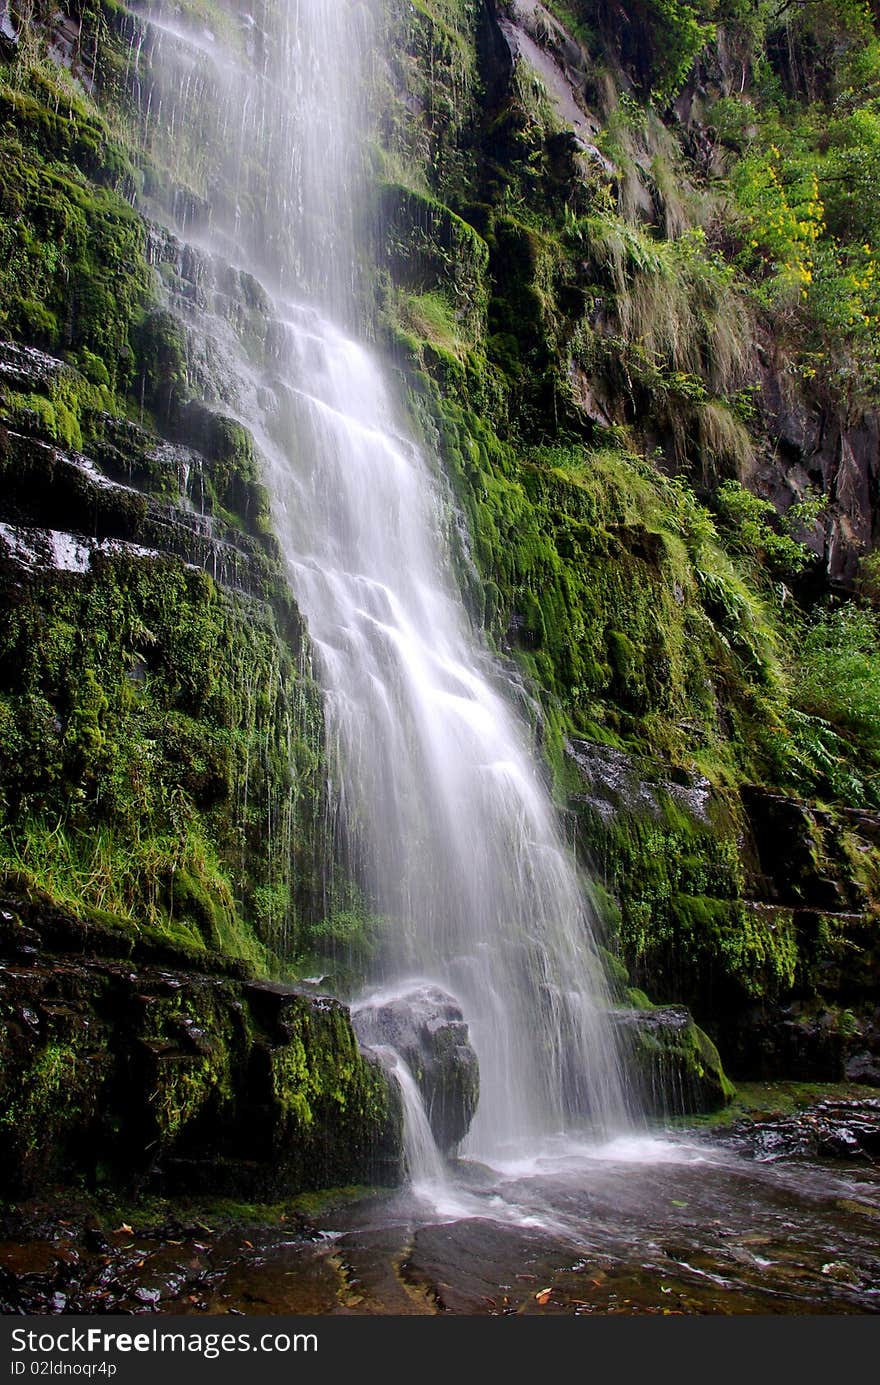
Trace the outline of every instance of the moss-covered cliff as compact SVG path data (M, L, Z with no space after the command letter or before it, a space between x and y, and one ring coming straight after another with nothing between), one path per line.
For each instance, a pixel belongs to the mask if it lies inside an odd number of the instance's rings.
M370 63L369 202L362 215L362 319L398 372L415 427L442 458L464 520L457 561L471 615L533 693L534 734L604 906L607 946L654 1001L687 1003L736 1073L878 1077L876 1005L880 816L880 661L877 654L878 406L875 149L880 51L873 12L854 0L796 5L653 0L622 8L605 0L381 0ZM342 981L358 974L370 950L370 908L337 862L317 695L304 634L284 579L253 443L241 426L204 406L202 368L169 305L202 293L203 267L153 217L160 204L197 218L207 190L182 184L173 144L145 137L138 104L150 57L139 17L108 0L4 9L0 50L0 471L0 600L0 866L7 895L150 940L238 958L265 976L331 968ZM242 274L224 288L240 317L260 322L260 286ZM171 11L226 32L223 7L183 0ZM62 1039L45 1030L30 1061L47 1063Z
M327 802L321 705L302 625L286 584L252 439L238 423L202 403L185 334L167 307L166 283L194 295L203 266L145 212L166 197L169 171L141 147L133 49L143 23L119 6L6 10L0 59L0 138L3 148L0 277L0 587L0 872L8 908L3 939L4 1115L12 1182L21 1190L71 1175L176 1182L187 1163L219 1187L225 1160L239 1170L225 1181L261 1190L400 1175L400 1115L385 1076L361 1062L346 1013L305 992L254 990L247 977L291 979L322 966L317 956L342 935L346 960L367 944L365 903L334 863L332 812ZM262 311L260 286L242 273L235 285L241 312ZM148 963L146 973L126 971L128 958Z
M636 6L512 3L386 5L394 56L382 88L378 143L380 318L428 437L439 446L469 522L471 545L461 562L473 609L499 648L513 655L541 697L540 735L585 856L610 896L609 937L638 983L660 999L688 1002L743 1076L785 1066L805 1074L876 1071L861 1051L875 1044L879 715L875 564L878 458L875 262L876 205L864 181L872 147L878 47L873 16L860 6Z

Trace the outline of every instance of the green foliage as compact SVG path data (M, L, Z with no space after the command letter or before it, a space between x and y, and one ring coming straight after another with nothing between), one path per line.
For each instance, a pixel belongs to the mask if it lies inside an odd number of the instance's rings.
M416 337L442 351L446 351L460 358L466 348L453 306L449 299L440 292L403 295L399 310L401 327L414 333Z
M750 320L730 267L708 244L704 230L696 227L673 240L660 239L620 218L606 214L570 221L565 229L569 243L583 248L613 291L618 333L627 350L627 364L654 394L704 400L709 391L724 395L741 387L751 351L747 336Z
M551 0L550 7L590 50L595 45L597 28L603 37L609 34L615 55L638 85L643 95L664 106L674 99L690 75L697 59L715 34L715 0L638 0L628 9L625 24L620 23L620 12L605 0L598 5L582 0Z
M824 206L820 197L818 176L815 170L789 165L780 171L783 159L778 146L772 145L769 149L749 152L736 166L733 185L739 205L745 213L747 238L742 257L743 262L757 278L757 288L768 304L796 296L807 297L815 266L817 242L825 229Z
M676 96L690 75L695 61L714 35L715 29L710 17L714 7L710 0L646 0L648 19L655 51L652 67L652 93L661 103L668 103Z
M72 166L50 164L39 147L26 142L33 130L13 131L7 126L0 136L0 156L4 169L4 184L0 199L0 330L57 351L88 352L89 372L97 384L125 390L134 382L132 333L147 292L148 272L144 259L144 230L141 221L116 193L90 183Z
M739 226L739 244L735 258L756 301L768 310L796 356L802 378L832 386L849 399L876 400L880 386L876 327L880 314L877 255L880 233L877 180L880 85L880 50L871 13L861 0L819 0L761 13L761 22L748 33L755 63L765 75L774 71L783 80L780 87L765 79L759 102L728 97L717 104L712 115L721 139L731 151L729 185Z
M464 331L469 334L480 333L485 318L486 304L485 274L489 258L487 245L472 226L437 200L399 184L386 184L380 190L380 219L384 230L381 252L397 283L418 295L433 295L435 318L438 292Z
M250 927L257 922L263 943L290 956L311 907L316 821L321 790L319 763L320 714L314 689L300 677L269 616L252 604L222 596L209 578L173 560L104 559L82 578L64 574L37 578L19 595L0 640L0 779L4 814L3 865L58 898L184 932L189 939L265 962Z
M388 926L388 920L368 912L362 901L355 901L350 909L337 909L327 917L314 925L310 931L310 938L317 947L325 949L330 956L345 955L349 962L353 962L355 970L362 970L364 964L375 955L379 938Z
M874 801L877 762L874 658L860 607L788 628L778 614L779 583L807 573L805 537L821 513L809 496L782 517L732 478L749 476L763 442L766 372L827 406L879 397L877 276L880 62L874 24L861 0L808 0L780 7L740 0L634 0L626 15L580 0L549 6L587 42L581 90L600 129L573 143L546 89L522 60L506 85L478 61L478 0L385 0L387 55L372 64L376 198L364 244L377 260L363 304L405 370L428 442L439 444L470 538L451 523L470 608L497 648L514 656L543 702L536 729L561 791L567 786L564 739L579 733L732 783L752 777L854 803ZM269 965L264 947L355 974L376 954L383 925L344 887L322 898L320 715L315 694L266 620L176 564L96 563L85 577L30 578L14 595L0 645L3 867L33 890ZM3 402L9 423L69 450L101 446L126 458L134 484L169 499L178 485L134 435L98 422L134 393L141 417L206 453L204 499L218 521L266 534L269 513L250 439L231 421L186 404L186 347L178 324L152 302L143 226L129 205L140 184L157 196L185 174L205 193L210 116L132 156L121 10L85 24L83 44L95 41L97 104L33 42L1 72L0 329L67 356L75 371ZM674 959L721 973L753 997L791 984L791 928L743 913L732 831L688 826L667 803L659 817L604 841L628 961L675 989ZM291 1128L306 1129L315 1095L295 1053L289 1070ZM238 26L209 2L186 0L185 14L232 37ZM875 578L868 558L860 580L867 601ZM668 108L687 83L681 121ZM182 1090L168 1112L189 1110Z
M811 755L824 783L836 796L880 803L880 623L877 612L850 604L824 610L799 633L797 664L794 671L793 700L798 713L793 730L800 753Z
M772 575L782 578L798 576L816 558L794 535L802 529L809 529L826 506L825 498L813 496L794 504L781 522L773 505L750 492L737 481L727 480L718 489L715 500L724 536L731 552L747 555Z
M74 1044L51 1042L36 1055L20 1092L0 1114L0 1124L15 1140L15 1132L19 1132L19 1141L31 1155L47 1137L48 1130L63 1124L66 1119L79 1115L79 1100L84 1057Z
M855 586L858 593L863 599L876 608L880 606L880 550L874 550L863 555L860 561Z

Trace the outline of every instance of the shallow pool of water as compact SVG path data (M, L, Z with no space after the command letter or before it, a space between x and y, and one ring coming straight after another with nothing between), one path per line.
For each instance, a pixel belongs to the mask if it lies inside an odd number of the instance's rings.
M631 1135L598 1145L564 1139L502 1153L489 1164L463 1159L426 1184L362 1197L305 1219L300 1206L257 1208L152 1201L121 1220L39 1205L6 1222L0 1247L0 1310L31 1313L112 1312L375 1315L454 1314L873 1314L880 1304L880 1098L824 1103L788 1117L741 1121L726 1132Z
M233 1252L206 1276L196 1310L376 1314L399 1313L849 1313L880 1310L880 1174L874 1164L767 1163L699 1140L643 1137L623 1139L595 1148L564 1143L489 1166L461 1161L446 1182L371 1198L324 1218L315 1241L264 1237Z

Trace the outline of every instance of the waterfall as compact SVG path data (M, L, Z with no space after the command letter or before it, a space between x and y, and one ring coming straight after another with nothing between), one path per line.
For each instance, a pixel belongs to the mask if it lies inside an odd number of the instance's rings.
M378 1046L374 1050L398 1085L404 1114L404 1160L407 1175L415 1190L436 1191L442 1189L447 1182L446 1170L434 1138L419 1088L409 1067L399 1053L390 1048Z
M344 0L269 0L251 16L230 15L210 35L151 9L146 26L150 81L140 76L145 142L169 168L177 233L203 252L198 291L172 300L188 327L191 375L207 399L247 423L263 456L278 537L314 650L325 699L330 757L346 829L367 895L389 925L372 980L386 984L415 974L451 991L464 1011L481 1067L481 1097L468 1148L485 1155L510 1143L586 1123L600 1136L620 1122L624 1105L615 1049L603 1012L607 999L588 905L525 729L512 708L500 669L468 622L456 584L448 538L449 502L434 459L416 446L374 354L355 339L360 128L363 122L364 56L376 42L370 4Z

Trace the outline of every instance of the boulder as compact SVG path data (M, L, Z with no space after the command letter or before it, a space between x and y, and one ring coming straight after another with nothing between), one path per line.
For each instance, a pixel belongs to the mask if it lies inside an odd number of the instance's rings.
M0 1192L4 1197L39 1194L49 1185L101 1184L167 1195L181 1190L265 1200L347 1183L398 1183L403 1172L402 1111L398 1091L376 1060L359 1052L347 1008L331 997L305 994L298 987L253 979L243 963L205 950L184 947L105 920L87 923L46 902L0 898L0 1132L5 1152Z
M391 997L387 992L366 999L353 1009L353 1024L360 1043L369 1048L393 1048L407 1064L420 1090L428 1119L438 1147L445 1153L451 1151L465 1136L476 1109L479 1095L479 1070L477 1056L469 1041L468 1028L459 1005L452 996L435 985L417 985Z
M673 1115L711 1111L729 1102L736 1091L724 1072L718 1052L711 1040L694 1022L688 1010L680 1005L640 1009L621 1008L611 1011L612 1020L618 1033L623 1061L641 1109L650 1115Z

